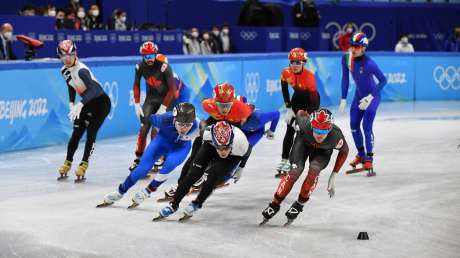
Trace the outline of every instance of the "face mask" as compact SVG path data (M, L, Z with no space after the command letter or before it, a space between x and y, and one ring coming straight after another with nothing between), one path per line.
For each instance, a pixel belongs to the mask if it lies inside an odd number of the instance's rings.
M228 34L229 33L229 29L225 28L221 31L225 34Z
M83 19L85 16L85 12L81 11L79 12L78 12L77 16L81 19Z
M212 33L216 36L220 35L219 34L219 31L217 30L213 30Z
M97 17L99 15L99 11L100 10L96 9L92 11L92 15L95 17Z
M195 31L191 33L192 37L197 38L199 35L199 33Z
M56 11L54 10L49 10L48 12L48 16L56 16Z
M9 31L4 33L4 37L8 40L10 40L12 37L12 32Z
M401 38L401 42L404 44L407 44L408 42L408 38Z
M126 18L127 20L126 16L121 16L120 19L120 21L124 23L125 21L126 23Z
M203 39L208 40L209 39L209 35L208 34L204 34L203 37Z
M353 31L353 29L351 28L347 28L346 31L348 33L352 33Z

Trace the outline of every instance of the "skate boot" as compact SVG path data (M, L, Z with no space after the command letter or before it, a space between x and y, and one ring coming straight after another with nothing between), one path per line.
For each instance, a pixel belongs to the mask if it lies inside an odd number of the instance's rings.
M175 194L177 187L177 185L172 185L169 189L165 190L164 195L165 195L164 198L161 198L156 201L160 202L169 201L173 200L173 198Z
M280 205L273 202L269 204L267 208L265 208L262 212L262 216L263 214L264 219L259 225L261 226L268 222L272 217L276 215L276 214L280 209Z
M184 221L188 219L193 216L193 215L200 207L200 205L192 201L193 202L190 202L188 206L185 208L183 217L180 218L179 221Z
M72 163L71 161L65 160L63 165L58 169L58 171L60 175L57 179L58 180L66 179L68 176L67 174L70 170Z
M116 191L115 191L105 195L104 198L103 203L100 204L95 207L97 208L106 207L111 205L115 202L119 200L123 197L123 193L122 195L118 190Z
M176 212L177 208L174 208L170 203L169 205L161 209L156 217L153 218L152 221L156 221L161 220L171 215Z
M350 161L350 166L354 169L356 169L357 165L364 163L364 158L362 156L356 155L353 161L351 163Z
M289 225L296 219L299 214L299 213L303 211L303 204L302 204L297 201L292 204L292 205L289 209L285 214L286 215L288 220L285 224L284 226L288 226Z
M286 174L290 169L290 165L289 160L285 159L282 159L280 163L278 165L276 169L278 173L274 176L277 178L279 178Z
M75 173L77 177L77 179L75 179L75 183L80 183L85 181L87 179L83 176L85 176L86 171L88 167L88 162L84 161L82 161L77 169Z
M150 198L150 193L145 189L144 189L141 191L136 193L132 199L132 203L128 208L128 209L132 209L138 206L147 199Z
M135 170L139 164L140 163L140 159L138 158L136 158L133 162L133 164L129 167L129 171L131 172Z
M367 175L369 177L375 176L376 174L374 170L373 169L373 160L371 159L366 158L364 162L363 168L368 172Z

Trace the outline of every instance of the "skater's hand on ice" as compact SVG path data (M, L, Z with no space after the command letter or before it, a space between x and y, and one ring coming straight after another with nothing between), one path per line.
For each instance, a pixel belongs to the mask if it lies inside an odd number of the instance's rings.
M270 140L273 140L274 138L274 132L270 131L272 130L268 130L264 133L266 134L266 138Z
M157 110L156 114L160 115L161 114L165 113L167 109L168 108L164 105L161 105L159 109Z
M330 198L334 197L335 193L335 177L337 173L333 171L330 176L328 182L328 186L327 188Z
M243 170L245 169L241 167L238 167L233 175L234 183L237 183L241 177Z
M135 103L135 109L136 115L139 120L143 120L141 119L145 116L144 115L141 105L140 107L140 103Z
M287 108L287 110L285 114L285 120L288 125L290 125L291 124L293 119L295 118L295 114L293 110L291 109L293 108Z
M369 95L361 99L360 102L359 106L358 106L360 110L366 110L368 108L372 101L374 97L370 94Z
M344 111L345 113L346 103L346 99L341 99L340 102L339 108L339 112L343 113Z
M73 105L73 106L68 115L69 119L73 122L75 119L79 119L80 118L80 114L82 109L84 105L82 102L80 102L76 105Z

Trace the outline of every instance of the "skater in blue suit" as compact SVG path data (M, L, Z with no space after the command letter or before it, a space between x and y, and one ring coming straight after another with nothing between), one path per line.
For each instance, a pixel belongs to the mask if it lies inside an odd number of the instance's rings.
M387 82L386 78L377 65L370 57L365 54L365 51L368 46L368 39L364 33L356 33L351 38L351 51L342 58L342 97L339 108L340 112L344 112L346 105L346 101L349 85L349 73L351 73L356 85L356 89L350 110L350 125L353 137L358 153L356 157L350 164L353 168L362 163L364 169L368 171L370 176L375 175L373 171L373 147L374 141L373 124L380 101L380 92ZM364 144L362 131L364 131L365 144ZM378 79L378 83L375 82L374 77ZM361 121L363 126L361 131Z
M104 198L104 202L97 207L108 206L121 199L126 192L140 179L146 176L156 161L161 156L165 156L166 160L159 172L145 189L140 192L136 193L132 199L133 203L129 208L135 208L146 199L150 197L150 193L155 191L162 183L166 181L169 174L172 171L185 160L191 148L191 142L199 133L199 127L196 118L195 109L193 105L189 103L179 103L172 112L168 112L160 115L152 115L150 119L152 126L158 129L158 134L154 140L150 143L141 158L139 164L133 172L119 185L118 190L108 194Z

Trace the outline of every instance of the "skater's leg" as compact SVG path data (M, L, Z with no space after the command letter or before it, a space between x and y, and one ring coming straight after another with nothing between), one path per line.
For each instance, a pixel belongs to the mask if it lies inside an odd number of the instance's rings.
M198 138L197 136L193 142L192 149L190 156L184 164L182 168L180 176L178 180L178 183L182 183L181 182L186 176L189 171L194 159L198 152L202 144L202 138L200 135Z
M363 118L364 114L364 111L359 109L358 105L358 101L356 98L352 103L350 111L350 126L355 144L356 147L358 151L358 156L363 157L365 154L364 146L363 141L363 137L361 129L361 122Z
M81 119L74 120L74 124L72 134L68 143L66 160L71 161L73 161L73 157L78 147L79 143L79 142L84 133L86 129L85 125Z
M288 159L289 157L289 153L290 153L294 138L295 130L292 126L288 124L287 127L285 135L283 141L282 155L282 159Z
M141 127L139 130L137 141L137 144L135 153L137 158L140 158L142 155L146 146L147 136L151 126L150 119L151 114L154 114L158 109L160 105L158 104L153 103L150 101L146 100L146 101L142 107L144 115L144 116L141 120Z
M298 197L298 202L302 204L308 201L311 194L314 190L316 186L319 174L328 164L332 154L332 150L325 151L321 150L316 150L311 154L310 158L308 174L303 183L301 189L300 193Z
M364 112L363 123L363 127L365 139L366 152L368 157L372 158L373 153L374 139L373 128L373 124L376 114L380 99L379 97L376 97L369 107Z

